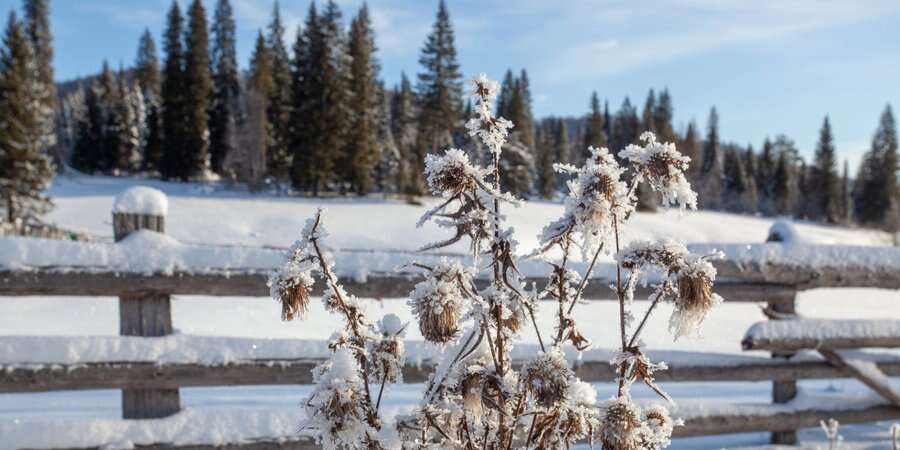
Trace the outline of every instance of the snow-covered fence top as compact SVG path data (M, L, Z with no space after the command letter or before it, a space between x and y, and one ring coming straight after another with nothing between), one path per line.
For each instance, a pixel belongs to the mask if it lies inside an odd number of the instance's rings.
M825 320L803 319L797 320L769 321L756 323L746 333L741 345L746 350L772 350L787 351L807 349L830 348L900 347L900 320Z
M123 291L145 290L183 294L266 296L268 292L265 283L266 275L283 261L283 249L240 246L221 246L186 244L159 233L143 230L132 233L119 243L62 241L15 237L0 237L0 295L116 295ZM720 282L716 285L725 299L748 301L775 301L792 295L795 289L829 286L900 288L900 248L765 243L761 244L697 244L689 246L691 251L701 253L722 250L726 258L715 262ZM434 264L445 255L412 255L407 252L347 250L333 250L338 275L349 283L347 287L361 289L357 295L376 297L403 297L409 292L419 271L407 265L414 260L424 264ZM587 298L609 298L608 281L614 279L614 264L598 263L586 293ZM542 286L549 267L545 262L535 259L524 261L519 268L524 277L533 279Z
M161 191L154 188L143 186L136 186L127 189L118 194L115 198L112 211L115 213L136 214L164 216L168 213L168 200L165 194Z

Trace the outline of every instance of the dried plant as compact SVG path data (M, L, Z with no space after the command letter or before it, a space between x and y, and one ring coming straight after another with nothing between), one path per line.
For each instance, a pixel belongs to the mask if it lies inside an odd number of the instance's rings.
M343 318L347 325L328 342L334 356L315 370L316 387L305 403L307 422L325 448L406 449L564 449L583 439L611 450L666 448L676 422L662 405L641 408L632 401L629 388L638 380L669 400L654 379L654 372L667 369L664 363L653 363L641 347L640 336L657 304L666 301L675 305L669 326L675 337L696 334L711 308L722 300L712 291L717 272L709 260L717 255L695 255L675 241L637 242L621 249L620 240L637 203L635 191L641 182L658 193L664 204L695 209L697 199L683 175L689 162L671 143L658 143L652 132L641 135L641 145L630 145L617 156L629 164L623 167L609 150L592 148L583 166L556 165L558 171L571 177L563 215L545 227L537 250L530 257L546 261L550 273L544 288L527 287L517 268L518 255L512 229L507 226L500 206L519 203L500 189L500 156L512 123L492 114L492 103L500 88L482 74L471 83L476 115L466 125L470 135L481 140L491 152L492 161L487 169L473 165L463 151L454 148L426 158L426 176L431 193L443 199L418 222L431 221L452 231L452 237L423 247L430 251L466 241L472 254L472 265L443 259L434 267L413 263L425 276L410 294L409 303L424 339L446 348L446 353L427 382L421 405L411 414L386 422L379 412L385 384L402 382L404 324L391 314L374 324L360 303L340 286L322 239L326 237L321 209L306 225L301 240L290 250L284 267L270 277L271 295L282 303L282 318L288 321L304 314L315 275L325 284L323 300L327 310ZM592 386L580 380L563 352L568 345L580 353L592 345L579 329L573 310L579 304L596 263L604 254L617 262L613 293L619 302L620 349L612 362L618 371L616 396L601 405ZM534 332L541 351L516 369L510 356L518 334L529 328ZM636 286L651 284L650 306L635 328L630 310ZM556 325L551 334L543 335L534 317L539 301L555 302ZM589 264L583 274L571 267L578 255ZM484 277L487 285L475 284Z
M840 447L843 441L843 437L839 433L840 424L835 418L830 418L826 421L822 420L820 422L820 426L825 434L829 444L828 449L831 450L835 450Z

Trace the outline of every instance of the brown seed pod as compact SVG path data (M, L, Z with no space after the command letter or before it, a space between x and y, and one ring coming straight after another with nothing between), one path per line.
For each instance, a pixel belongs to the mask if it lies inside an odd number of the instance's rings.
M702 273L690 275L683 275L678 278L678 290L679 294L676 303L679 308L686 311L706 311L714 306L714 302L712 290L713 284L709 277Z
M442 192L457 194L464 192L471 191L477 188L478 183L468 172L463 164L446 164L431 180L432 189Z
M550 407L559 403L565 396L571 380L575 376L560 354L551 352L541 354L529 363L524 372L527 389L531 391L540 406Z
M376 380L383 380L389 383L395 383L400 381L401 375L401 368L400 364L402 343L397 338L384 338L375 344L372 352L374 357L372 362L374 369Z
M419 324L420 332L426 340L436 343L446 343L454 339L459 334L459 327L458 325L460 313L459 309L455 302L447 302L437 306L433 306L425 307L419 315Z
M597 433L603 449L608 450L642 450L642 439L640 413L628 397L620 397L611 401L605 411Z
M282 307L281 317L283 321L290 321L301 316L308 308L310 297L308 288L303 282L299 280L288 286L281 285L278 291L279 297Z

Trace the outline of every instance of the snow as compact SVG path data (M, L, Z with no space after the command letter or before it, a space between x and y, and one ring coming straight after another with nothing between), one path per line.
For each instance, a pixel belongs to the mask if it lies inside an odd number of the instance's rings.
M168 200L165 194L161 191L152 187L142 186L135 186L126 189L116 196L113 205L113 212L122 213L166 216L168 210Z
M789 245L800 243L809 243L797 230L795 226L788 220L784 218L780 218L775 220L769 230L767 242L778 242Z
M78 264L82 269L111 264L138 272L162 270L222 270L226 268L266 271L282 262L284 249L298 238L304 223L321 205L329 209L329 239L338 269L349 275L374 274L415 260L435 264L439 256L415 257L409 251L447 236L431 223L416 230L415 221L439 200L425 198L423 206L378 198L305 199L241 192L219 184L171 183L147 179L58 176L51 191L57 206L49 218L64 227L111 239L109 206L120 191L137 184L164 191L170 204L166 236L141 231L118 244L99 242L72 247L58 241L0 239L0 264L7 268ZM124 358L159 363L183 361L223 364L321 354L325 339L339 326L314 299L304 321L280 322L279 305L265 298L200 297L178 296L173 300L173 321L180 334L162 338L118 338L118 307L116 298L58 297L1 298L0 364L65 365ZM0 395L0 449L27 447L43 448L161 442L186 443L223 443L255 436L294 436L302 418L301 398L311 392L311 386L245 386L181 389L185 412L166 419L131 422L118 419L121 400L117 391L69 391ZM624 243L671 236L699 254L710 248L723 249L731 260L753 262L814 262L820 265L898 264L897 249L848 247L891 244L888 236L881 232L790 222L805 241L799 245L765 244L773 219L722 213L666 210L656 214L634 213ZM741 354L740 341L748 327L763 318L756 304L726 302L710 312L702 337L673 342L666 329L672 305L661 304L641 336L653 361L718 365L769 358L763 351ZM798 312L804 316L847 320L898 317L898 292L878 289L818 289L799 293ZM685 412L769 405L771 382L749 383L663 383ZM542 226L562 214L562 204L538 201L506 209L524 254L535 247ZM617 342L615 302L589 302L575 308L586 337L601 346ZM853 380L801 381L801 398L813 405L835 404L838 400L871 401L868 389ZM769 441L765 432L674 440L671 449L711 449L759 446ZM845 449L885 448L890 423L841 427ZM415 320L404 300L360 300L375 318L394 313L404 325ZM398 412L422 400L422 385L389 387L387 407ZM555 322L553 305L540 304L537 321L542 330L551 330ZM825 437L817 427L800 433L805 448L821 447ZM441 357L439 350L410 342L406 352L418 358ZM536 339L528 330L515 348L519 356L535 350ZM585 353L584 360L610 360L613 353L601 348ZM603 399L616 391L612 383L592 384ZM417 325L404 329L410 341L422 341ZM635 399L648 399L657 394L637 386ZM650 305L639 299L633 304L637 316ZM522 271L545 270L539 263L525 263ZM605 277L610 266L607 259L596 275ZM139 258L129 255L129 251L151 255ZM866 361L868 352L853 357ZM464 245L449 250L463 253Z
M753 340L764 339L768 340L789 339L822 340L845 338L881 338L900 337L900 320L878 319L856 320L828 320L802 319L787 321L767 321L754 324L746 333L746 339Z

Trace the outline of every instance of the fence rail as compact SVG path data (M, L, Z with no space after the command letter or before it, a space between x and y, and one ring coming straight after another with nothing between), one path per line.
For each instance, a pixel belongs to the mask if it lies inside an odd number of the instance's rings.
M123 409L126 418L160 417L178 411L178 387L274 384L311 384L310 370L321 360L311 358L250 360L232 364L208 365L187 362L172 364L130 361L93 362L80 364L10 364L0 367L0 393L89 389L123 389ZM0 296L117 296L120 300L120 320L126 325L119 334L147 336L171 333L170 296L268 296L266 267L152 271L138 272L97 265L68 266L55 264L0 269ZM675 430L676 437L751 431L771 431L777 443L791 443L795 429L816 425L823 417L834 417L844 423L900 418L900 408L879 405L863 409L793 410L787 405L796 394L796 379L849 378L852 374L821 359L789 359L790 354L777 358L750 357L717 365L681 360L672 363L669 370L654 374L661 381L773 381L773 403L770 411L743 411L686 418L686 426ZM795 298L798 291L822 287L870 287L900 289L900 249L842 250L831 247L804 247L806 254L826 255L816 264L802 263L796 258L752 259L740 255L763 255L777 247L763 244L730 248L727 259L715 262L718 273L716 291L730 302L765 302L773 312L788 314L795 312ZM405 297L419 279L416 273L376 271L361 279L343 275L345 287L359 297L382 298ZM606 361L587 361L576 370L587 381L611 381L615 375ZM587 286L584 297L597 300L612 299L607 271L600 270ZM216 448L315 448L309 441L252 442ZM900 377L900 359L894 353L874 356L873 362L887 375ZM428 364L406 366L406 382L421 382L429 371ZM546 279L525 277L542 287ZM134 223L160 225L161 220L147 220ZM148 323L159 324L152 331L138 325ZM644 296L650 292L641 288L635 295ZM123 239L132 228L115 235ZM365 258L364 252L344 256ZM203 445L179 448L211 448Z

